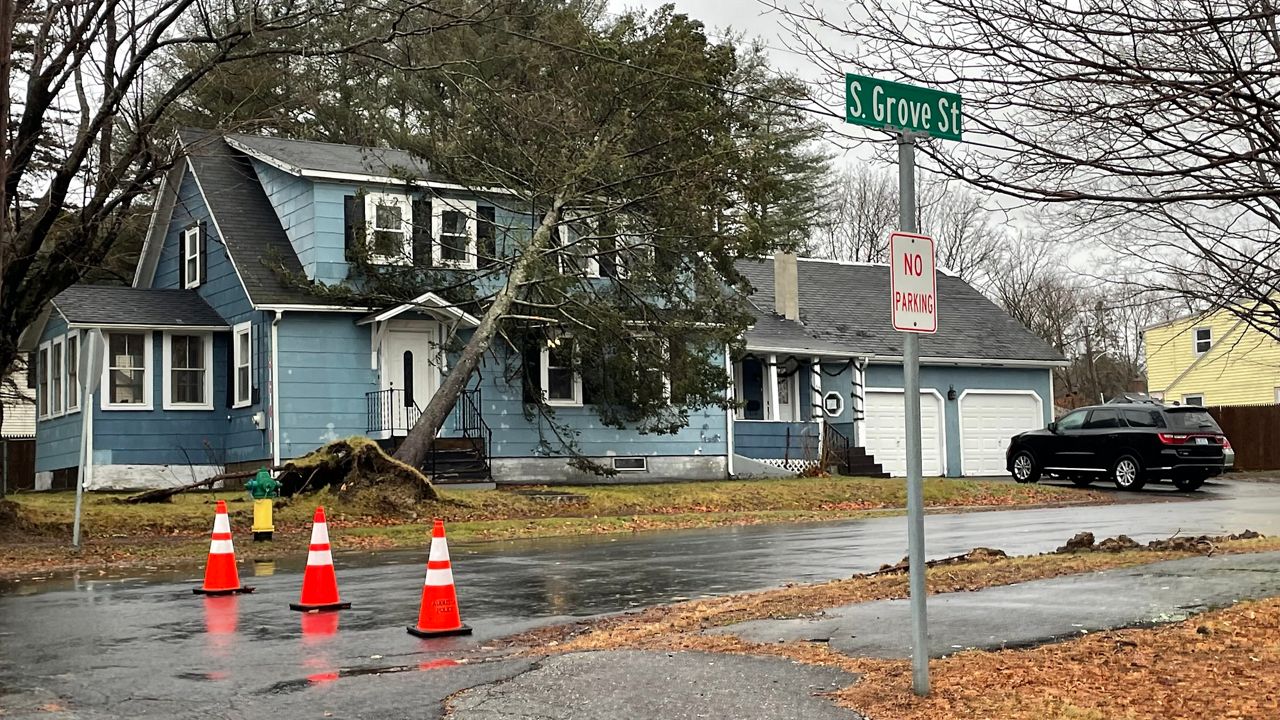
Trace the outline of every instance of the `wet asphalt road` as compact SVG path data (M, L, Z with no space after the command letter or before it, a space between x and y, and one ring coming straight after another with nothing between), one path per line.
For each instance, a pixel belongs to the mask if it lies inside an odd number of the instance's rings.
M430 718L449 691L503 677L496 663L442 669L440 661L477 651L486 640L538 624L693 597L845 576L900 559L907 548L902 517L836 523L686 531L597 538L454 545L453 560L464 620L476 628L475 637L421 642L403 630L416 616L426 552L335 555L341 592L355 607L336 616L305 617L287 609L299 592L299 561L241 565L247 583L259 588L253 595L218 600L192 596L200 569L149 575L135 570L127 578L82 574L68 578L0 585L0 694L0 710L44 696L74 711L64 717L257 717L286 710L282 717L319 717L322 705L339 716L361 717L392 686L423 694L424 711L404 715ZM1280 483L1224 482L1210 485L1192 502L1169 493L1167 502L929 516L926 522L928 556L941 557L985 545L1016 554L1050 551L1078 531L1089 530L1100 538L1124 532L1141 541L1174 534L1219 534L1248 528L1268 534L1280 533ZM376 677L352 677L387 667L396 671Z

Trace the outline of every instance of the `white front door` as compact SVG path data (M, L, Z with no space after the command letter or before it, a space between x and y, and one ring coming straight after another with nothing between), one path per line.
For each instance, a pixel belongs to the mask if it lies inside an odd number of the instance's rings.
M1045 423L1039 398L1036 394L977 390L968 390L959 400L960 435L963 475L1001 476L1006 474L1006 453L1011 437L1019 433L1044 427Z
M864 447L887 472L894 476L906 476L905 424L905 411L904 396L902 390L866 389L865 400ZM925 476L940 476L944 474L943 410L940 398L932 392L922 391L920 400L921 408L922 471Z
M443 369L443 355L440 351L441 343L441 324L435 321L413 320L393 320L388 328L382 346L381 389L400 391L391 394L390 405L385 411L390 413L391 426L394 434L404 434L415 422L438 388Z

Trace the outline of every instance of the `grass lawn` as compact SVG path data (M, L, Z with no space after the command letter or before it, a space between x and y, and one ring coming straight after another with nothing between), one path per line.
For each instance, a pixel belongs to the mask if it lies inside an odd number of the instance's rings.
M837 477L634 485L539 487L534 494L510 490L468 491L441 489L441 500L410 507L383 507L346 501L327 491L294 499L276 510L274 552L304 549L315 505L324 505L338 547L381 548L423 545L431 518L444 518L453 541L577 535L743 524L831 520L899 512L906 505L904 480ZM252 501L243 490L182 493L166 504L124 505L122 493L86 493L82 521L87 541L81 556L71 556L62 548L70 534L75 493L28 493L11 496L0 508L0 531L6 541L0 552L0 575L59 565L87 566L127 561L134 555L156 558L203 556L197 548L211 530L214 502L227 499L235 533L247 533L252 519ZM925 481L926 506L939 509L1112 502L1114 496L1098 491L1000 482L934 478ZM252 558L252 546L242 542L238 549Z

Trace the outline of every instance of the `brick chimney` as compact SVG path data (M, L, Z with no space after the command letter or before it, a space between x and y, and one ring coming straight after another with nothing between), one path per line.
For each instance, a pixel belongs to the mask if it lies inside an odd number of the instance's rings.
M774 279L775 313L788 320L799 321L798 272L796 255L792 253L779 252L774 255Z

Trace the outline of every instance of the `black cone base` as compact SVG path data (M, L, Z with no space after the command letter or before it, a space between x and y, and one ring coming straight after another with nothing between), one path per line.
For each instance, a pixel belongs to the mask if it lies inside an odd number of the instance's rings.
M439 637L469 635L473 632L471 627L464 624L457 628L448 630L424 630L414 626L407 627L407 631L411 634L421 638L427 639Z

